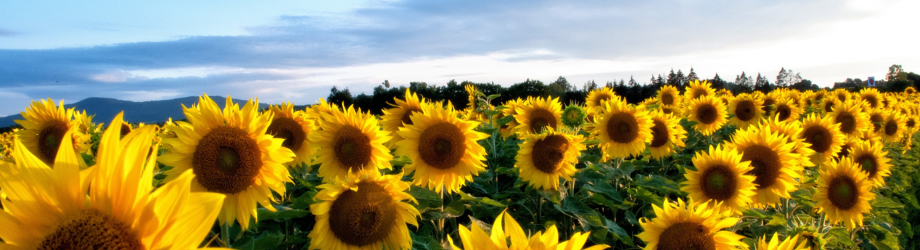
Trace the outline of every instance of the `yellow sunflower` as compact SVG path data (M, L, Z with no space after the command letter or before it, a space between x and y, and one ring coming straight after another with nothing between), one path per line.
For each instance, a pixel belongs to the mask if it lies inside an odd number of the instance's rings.
M797 154L798 158L796 159L797 165L801 166L799 174L806 167L812 167L817 166L812 162L811 158L816 152L810 148L812 145L799 136L803 133L802 124L800 121L792 121L780 122L775 118L767 120L761 127L768 127L773 131L775 131L784 137L788 143L790 143L794 145L792 152L793 153Z
M324 115L331 115L335 111L340 111L341 109L338 105L328 102L324 99L320 98L317 103L309 106L305 111L308 119L314 122L314 128L320 128L321 123L323 123L323 118L327 116Z
M24 128L17 133L17 135L28 150L48 165L53 165L54 160L65 139L72 141L67 145L73 145L68 149L74 151L77 155L86 152L90 149L89 141L91 137L79 129L82 123L78 120L73 120L74 114L74 108L65 109L62 100L56 107L54 102L50 98L46 100L36 101L32 101L29 108L24 112L19 112L25 120L14 120ZM64 137L65 133L71 137ZM83 163L82 157L78 160ZM86 166L85 162L80 166Z
M744 93L732 98L729 104L729 114L735 115L731 119L731 123L742 129L755 124L759 123L759 122L763 116L763 111L761 108L763 101L752 96L750 94Z
M888 111L882 123L882 129L880 129L880 134L883 140L887 142L899 142L903 134L907 131L906 124L906 119L900 112L891 110L893 111Z
M648 243L644 250L708 249L723 250L744 248L748 246L741 241L744 237L729 231L723 231L722 229L735 225L740 219L730 216L730 211L724 211L707 206L708 203L694 203L692 200L686 203L678 198L676 206L670 203L666 197L662 207L651 204L657 218L649 220L643 217L639 222L644 231L635 236Z
M872 125L869 128L867 135L872 136L879 136L880 133L883 133L882 126L887 115L887 111L880 109L876 109L868 108L868 105L865 105L867 110L867 114L869 118L869 123Z
M728 121L727 116L727 112L725 106L722 102L712 95L707 95L690 101L686 113L688 116L688 120L698 122L693 127L697 131L706 136L710 135L721 128Z
M316 217L316 223L309 235L311 239L310 249L368 250L375 249L410 249L413 243L408 230L407 223L418 227L417 219L420 215L418 210L410 202L417 203L414 197L405 192L409 189L409 184L401 181L402 175L365 175L348 173L344 179L338 177L317 187L321 190L313 197L318 203L310 205L310 210Z
M833 96L837 98L841 103L843 103L850 99L850 95L851 95L849 91L845 89L838 89L834 91Z
M661 105L671 106L675 106L679 105L682 101L678 90L676 87L669 85L665 85L659 89L657 95L656 94L657 99Z
M256 212L256 202L267 209L274 210L270 202L275 199L270 192L285 193L285 182L292 182L287 169L283 164L292 160L295 155L291 150L281 146L285 140L266 134L272 116L258 113L258 102L250 100L241 108L228 96L223 110L206 94L198 98L198 104L191 108L183 107L184 113L189 122L178 122L175 131L177 138L163 139L164 144L169 144L170 151L159 158L160 162L174 168L166 172L168 182L176 178L190 168L194 174L191 190L199 193L205 191L226 194L227 198L218 217L221 224L231 224L235 221L239 222L242 228L248 228L250 216L258 220Z
M615 158L623 158L633 155L640 154L646 147L646 143L651 142L652 138L651 131L654 124L646 111L637 109L633 107L628 106L624 100L619 98L606 102L600 111L597 123L590 127L590 131L595 137L601 141L601 147L604 148L607 156Z
M863 172L867 173L868 180L872 182L875 187L882 187L885 183L884 177L890 176L892 166L889 162L888 151L883 149L883 143L872 143L867 141L863 141L856 144L857 145L849 150L848 157L857 165L858 165Z
M761 107L761 108L763 112L762 114L766 114L767 115L772 114L774 107L776 103L776 97L770 94L764 95L761 94L762 96L763 103ZM755 91L755 96L757 96L756 93L760 93Z
M840 103L838 99L832 96L827 96L823 99L822 100L821 104L822 109L822 113L827 114L833 112L833 111Z
M904 94L911 95L912 95L918 92L917 91L914 87L910 86L904 90Z
M285 164L288 166L299 166L302 164L309 164L314 154L315 147L311 147L308 136L314 131L314 123L308 120L306 114L302 111L294 111L294 103L283 102L280 106L276 105L272 105L269 110L273 117L271 123L267 129L266 133L284 140L282 146L291 150L295 155L294 160Z
M587 105L588 110L593 110L603 106L605 102L616 97L616 95L613 90L607 87L597 89L590 91L586 97L585 101L586 107Z
M806 246L807 242L803 241L803 242L797 244L799 235L787 237L784 240L780 241L777 233L774 233L771 239L767 242L767 237L765 236L758 241L757 250L808 250L812 249Z
M586 147L583 143L584 139L579 135L571 135L550 129L540 134L531 134L520 144L520 149L517 153L515 166L519 171L519 175L522 180L529 182L531 186L537 189L550 190L557 190L559 185L559 178L561 177L569 181L576 171L575 166L581 153Z
M505 117L510 116L518 116L517 109L525 105L525 101L519 98L507 101L503 106L502 113ZM514 117L511 121L506 124L501 126L500 131L503 137L507 139L509 137L514 134L515 129L519 124Z
M225 197L219 193L191 192L193 174L188 171L154 191L152 186L157 146L152 145L155 128L151 126L141 127L121 139L119 126L110 126L101 138L96 166L80 173L80 157L73 150L61 150L56 154L52 169L34 155L27 152L25 146L17 140L14 152L15 163L0 163L0 186L9 197L1 200L0 221L4 222L0 235L3 240L0 246L6 249L196 249L207 235ZM123 114L118 114L111 124L121 124ZM72 140L62 140L61 146L72 147ZM76 131L66 131L65 136L70 136Z
M458 230L462 245L466 249L470 250L474 249L491 250L523 249L542 250L582 250L591 232L584 233L575 232L570 240L559 242L559 236L557 228L553 225L548 228L545 232L539 231L528 239L521 226L504 210L496 219L491 230L491 235L487 234L477 223L471 223L470 229L460 224ZM584 248L584 250L600 250L609 248L610 246L602 244ZM448 238L450 244L453 249L462 249L454 243L452 238Z
M726 148L736 150L742 154L741 160L750 163L754 169L747 173L755 177L754 182L757 186L756 194L753 198L753 204L763 207L772 206L780 202L780 197L789 198L791 192L798 190L798 183L797 178L801 178L803 166L797 162L801 157L792 151L796 144L790 142L784 135L768 127L758 128L752 127L746 130L738 131L732 138L732 142L727 144Z
M870 129L869 118L866 113L862 112L862 103L852 100L844 102L837 106L829 113L825 116L833 118L835 123L839 124L840 132L850 138L857 138L861 136L861 134Z
M700 82L699 80L695 80L690 82L685 89L685 94L684 100L688 100L687 101L699 98L705 96L715 96L715 90L711 88L711 84L707 81Z
M916 133L920 127L918 124L920 121L916 115L905 115L905 124L904 122L906 135L910 135Z
M517 121L518 125L515 129L517 134L523 137L532 133L540 133L547 127L558 130L562 124L562 117L561 119L562 110L561 103L555 98L529 97L525 104L517 107L515 118Z
M838 153L843 142L846 137L840 132L840 124L835 123L833 117L822 117L818 114L812 113L802 121L802 132L799 137L811 145L811 149L816 153L811 157L812 163L819 164L833 157Z
M755 177L747 173L754 170L749 161L743 161L740 152L730 149L719 147L710 146L709 153L697 152L692 161L697 171L688 170L684 176L687 180L681 183L681 191L689 193L689 199L701 202L713 202L709 204L724 210L730 210L737 214L746 209L751 202L756 190L754 183Z
M652 111L650 114L653 124L651 130L652 138L650 143L648 146L652 158L659 159L669 156L675 152L674 147L684 147L687 136L687 131L680 124L680 118L670 114L666 114L660 111Z
M813 196L818 212L826 212L826 217L833 225L843 221L848 229L853 229L858 225L863 226L863 213L867 213L871 211L870 201L875 198L875 193L871 192L872 186L871 181L867 179L868 174L864 172L848 157L844 157L837 161L829 161L820 169L820 176L817 180L817 191Z
M383 129L390 132L392 136L391 140L389 140L388 145L391 148L395 148L395 143L402 139L396 132L406 124L412 124L410 117L412 113L421 112L423 106L426 102L424 98L420 98L417 94L411 93L409 89L406 89L403 101L395 98L395 104L392 104L394 108L387 109L383 111L384 114L381 123Z
M798 120L800 116L804 111L800 106L795 103L795 101L789 98L778 98L774 104L774 108L771 117L775 117L779 119L779 121L785 121Z
M863 141L857 138L846 138L840 148L840 150L835 157L839 160L841 158L845 156L850 156L849 154L851 149L856 147L858 144L862 142Z
M882 97L881 93L875 88L863 88L859 94L859 99L867 103L871 109L878 108L882 105L881 101Z
M411 115L412 124L401 128L398 134L405 139L397 142L396 153L410 158L413 162L405 166L404 172L408 173L415 172L413 184L440 192L444 189L448 192L458 192L465 183L472 180L472 176L485 169L484 164L486 151L477 141L490 137L489 135L475 130L479 122L463 120L457 117L456 111L436 105L425 105L422 112L417 112Z
M669 114L673 115L677 117L682 117L682 110L676 106L660 105L659 108L659 110L665 114Z

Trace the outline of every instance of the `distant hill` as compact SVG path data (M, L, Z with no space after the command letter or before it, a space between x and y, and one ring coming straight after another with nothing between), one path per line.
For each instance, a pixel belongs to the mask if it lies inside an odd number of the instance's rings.
M88 114L95 114L93 121L97 123L108 123L121 111L125 112L124 118L126 122L135 123L145 122L149 124L162 122L171 117L175 120L185 119L182 109L182 104L190 106L198 102L198 96L191 96L176 99L155 101L137 102L127 101L108 98L102 98L96 97L88 98L72 104L65 104L66 108L76 107L76 110L86 110ZM6 127L16 125L14 121L23 119L20 114L0 118L0 127ZM216 96L210 96L222 109L225 103L226 97ZM245 104L246 100L233 99L233 101L241 106ZM267 108L269 104L259 103L260 109Z

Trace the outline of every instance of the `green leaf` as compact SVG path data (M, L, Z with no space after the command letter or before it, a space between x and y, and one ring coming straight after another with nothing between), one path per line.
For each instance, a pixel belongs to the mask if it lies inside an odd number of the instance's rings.
M514 118L514 116L512 115L507 115L509 116L505 116L495 121L497 125L498 126L502 126L511 122Z
M620 196L619 191L608 183L604 181L598 182L582 185L582 188L596 193L602 194L618 202L622 202L623 198Z
M391 165L404 165L411 164L412 162L412 160L408 157L404 155L401 155L391 160L390 161Z
M489 205L499 207L505 207L507 206L497 201L493 200L489 198L481 197L475 197L468 194L464 192L460 191L461 192L457 192L461 195L461 200L466 201L470 201Z
M855 247L855 242L852 241L848 232L845 228L841 227L833 227L826 235L827 238L834 239L839 244L850 247Z
M454 217L458 217L462 215L463 215L466 210L466 206L461 200L458 200L454 201L445 208L445 212L446 212Z
M305 217L311 214L309 211L301 209L295 209L281 205L274 205L275 211L271 211L266 208L262 207L257 209L258 220L271 220L282 221L297 218Z
M774 214L767 224L767 226L779 226L783 227L786 226L787 222L786 218L783 215L779 214Z
M904 205L891 199L887 197L881 196L880 196L875 199L873 199L870 203L873 209L900 209L904 207Z
M254 239L249 237L245 237L233 243L233 249L251 250L272 249L277 249L279 245L280 245L284 238L284 234L280 232L263 231L261 235Z
M618 240L622 241L626 244L630 246L634 246L632 239L629 235L624 229L614 222L608 219L606 219L606 227L609 232L613 233L613 236Z

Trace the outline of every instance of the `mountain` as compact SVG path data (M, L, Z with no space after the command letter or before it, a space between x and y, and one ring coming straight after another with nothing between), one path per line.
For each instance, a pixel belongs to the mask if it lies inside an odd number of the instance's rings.
M65 108L76 107L76 111L86 110L89 115L95 114L93 121L97 123L108 123L121 111L125 112L124 118L126 122L135 123L145 122L149 124L163 122L171 117L175 120L180 120L185 118L184 114L182 110L182 105L190 106L198 102L198 96L191 96L176 99L139 102L126 101L109 98L102 98L96 97L88 98L72 104L65 104ZM0 127L6 127L16 125L15 120L23 120L23 117L19 114L9 116L0 118ZM226 97L214 96L210 96L222 109L225 103ZM233 102L241 106L245 105L246 100L233 99ZM259 103L260 109L267 108L269 104ZM22 107L24 112L26 107Z

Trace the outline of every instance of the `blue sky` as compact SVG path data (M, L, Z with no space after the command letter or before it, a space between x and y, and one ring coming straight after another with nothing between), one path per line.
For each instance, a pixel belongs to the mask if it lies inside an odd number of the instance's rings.
M772 80L783 66L824 87L848 77L884 76L888 66L897 62L910 71L920 71L920 51L910 34L920 26L911 11L918 9L920 1L815 0L811 1L530 1L274 1L256 4L239 1L74 2L56 1L0 2L0 100L0 117L24 110L30 100L50 97L70 103L89 97L108 97L136 101L168 99L205 93L243 98L259 97L260 102L308 104L326 96L332 86L347 87L354 93L367 92L385 80L397 85L419 80L440 85L452 79L510 85L528 78L551 81L562 75L577 85L592 80L600 83L632 77L644 83L654 74L693 67L702 78L719 73L723 79L732 79L743 71L755 75L760 72Z

